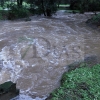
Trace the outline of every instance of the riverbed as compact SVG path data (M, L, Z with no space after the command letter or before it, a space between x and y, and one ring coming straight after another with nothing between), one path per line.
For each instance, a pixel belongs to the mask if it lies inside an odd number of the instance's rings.
M60 80L63 73L68 70L68 65L72 63L83 59L88 56L94 55L99 56L100 54L100 33L97 29L89 27L85 23L87 19L92 18L90 17L94 15L92 13L78 14L72 14L66 13L63 11L58 11L57 14L49 18L50 17L34 16L30 17L32 21L25 21L24 19L12 21L0 21L0 78L0 84L9 80L14 82L17 83L17 88L19 88L21 94L30 96L33 98L38 97L42 98L46 96L56 88L60 85Z

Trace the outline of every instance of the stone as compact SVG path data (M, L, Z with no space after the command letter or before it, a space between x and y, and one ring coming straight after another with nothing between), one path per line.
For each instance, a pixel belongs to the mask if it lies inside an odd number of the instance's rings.
M99 63L98 57L94 55L89 56L85 57L84 62L85 63L90 67L91 67Z
M29 17L24 20L26 21L31 21L31 17L30 19Z
M20 90L16 89L16 84L10 81L9 81L7 82L6 82L0 85L0 100L9 100L17 96L18 94L19 96L19 91Z

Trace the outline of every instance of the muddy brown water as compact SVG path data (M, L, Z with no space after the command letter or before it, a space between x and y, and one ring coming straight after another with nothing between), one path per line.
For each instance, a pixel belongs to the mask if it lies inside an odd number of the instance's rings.
M84 59L84 57L92 55L100 55L100 32L95 29L91 28L86 25L85 21L93 15L91 13L79 14L67 14L62 12L58 12L56 16L55 14L52 18L48 18L36 16L31 17L32 20L30 21L25 22L24 20L6 21L1 21L0 24L0 84L6 81L10 80L17 83L17 88L19 88L20 89L22 94L32 95L30 96L35 97L37 96L42 97L47 95L59 86L60 82L59 82L63 73L68 70L67 65L80 60Z

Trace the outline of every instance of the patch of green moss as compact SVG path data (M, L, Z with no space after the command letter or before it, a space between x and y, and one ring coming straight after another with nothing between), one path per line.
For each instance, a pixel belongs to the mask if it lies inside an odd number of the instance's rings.
M88 67L88 66L78 68L69 72L64 73L62 77L61 86L57 89L51 93L51 96L50 100L100 100L100 64L98 64L92 67Z

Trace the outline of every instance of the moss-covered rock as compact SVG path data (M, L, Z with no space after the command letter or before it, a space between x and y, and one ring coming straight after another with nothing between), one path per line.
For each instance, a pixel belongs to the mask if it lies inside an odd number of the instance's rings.
M90 25L94 25L98 27L99 25L100 27L100 13L96 15L95 15L90 19L89 19L85 22Z

